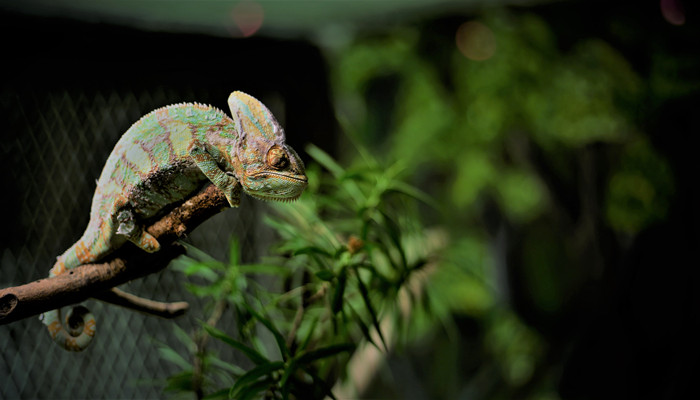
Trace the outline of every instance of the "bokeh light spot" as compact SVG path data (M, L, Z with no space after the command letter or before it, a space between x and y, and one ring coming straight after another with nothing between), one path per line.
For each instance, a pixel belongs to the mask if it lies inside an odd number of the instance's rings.
M262 5L257 2L248 0L243 0L236 4L231 11L231 17L238 30L243 37L249 37L256 33L262 25L264 17L264 11Z
M469 59L477 61L483 61L492 57L496 50L496 40L492 30L482 23L477 21L469 21L460 25L456 33L456 44L460 52Z
M660 6L662 14L665 20L671 24L679 26L685 24L685 12L680 0L660 0Z

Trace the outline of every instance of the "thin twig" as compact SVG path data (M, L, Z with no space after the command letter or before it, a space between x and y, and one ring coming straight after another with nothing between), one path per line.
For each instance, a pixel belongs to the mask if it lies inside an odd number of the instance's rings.
M111 290L92 296L102 301L152 315L170 319L184 314L190 306L187 302L161 302L136 296L125 292L117 288L112 288Z

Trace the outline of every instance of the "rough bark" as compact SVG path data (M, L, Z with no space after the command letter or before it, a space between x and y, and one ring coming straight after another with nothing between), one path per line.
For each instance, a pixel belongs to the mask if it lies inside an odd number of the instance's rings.
M174 258L184 253L184 248L174 243L177 239L187 234L208 218L228 207L228 203L222 192L210 183L197 194L149 226L146 230L161 242L161 250L152 254L146 253L129 243L123 246L101 263L82 265L61 275L10 288L0 289L0 325L6 324L54 309L83 301L90 297L94 297L116 304L161 316L168 317L182 314L187 307L186 303L162 303L136 297L117 290L109 290L116 286L161 270Z

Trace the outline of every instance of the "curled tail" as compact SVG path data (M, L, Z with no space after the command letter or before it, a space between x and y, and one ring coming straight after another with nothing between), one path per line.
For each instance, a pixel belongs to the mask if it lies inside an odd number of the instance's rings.
M66 317L65 324L61 321L61 309L46 312L39 317L42 323L46 325L53 340L68 351L81 351L87 348L95 334L96 328L96 321L92 313L85 307L79 306L73 308ZM108 251L107 240L103 237L89 237L88 231L84 236L63 254L59 257L50 272L49 277L59 275L82 264L93 262L104 256Z
M72 308L66 318L65 327L61 321L61 313L60 309L49 311L41 315L42 322L46 325L53 340L66 350L71 351L82 351L91 343L96 331L96 321L92 313L86 308L82 306Z

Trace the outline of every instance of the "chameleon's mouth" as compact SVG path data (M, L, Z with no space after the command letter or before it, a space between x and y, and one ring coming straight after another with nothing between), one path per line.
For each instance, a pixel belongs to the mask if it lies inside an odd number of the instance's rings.
M255 198L261 200L265 201L269 201L286 202L284 203L292 202L296 201L301 195L301 192L293 196L287 197L282 197L264 196L256 194L250 193L248 194Z
M308 183L308 178L304 175L291 175L277 172L273 171L262 171L264 172L259 172L251 175L252 178L262 178L274 176L274 177L292 182L299 183L304 183L304 184Z

